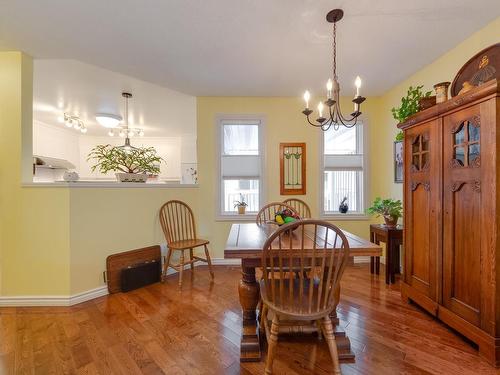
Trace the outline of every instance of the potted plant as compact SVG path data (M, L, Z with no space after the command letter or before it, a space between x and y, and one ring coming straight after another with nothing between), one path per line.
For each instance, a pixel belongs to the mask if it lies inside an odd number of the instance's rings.
M244 215L246 211L246 207L249 205L244 201L244 198L242 194L240 194L240 200L234 202L234 208L237 208L238 210L238 214L243 215Z
M396 226L398 220L402 215L403 211L402 208L402 204L401 200L395 200L388 198L389 199L384 199L377 197L370 208L367 209L367 212L372 215L383 216L387 227L392 227Z
M348 211L347 197L344 197L339 206L339 212L343 214L346 214Z
M92 172L96 170L106 175L110 171L115 172L118 181L123 182L146 182L147 178L152 175L156 175L160 173L160 163L165 160L157 155L154 147L143 147L126 149L122 147L113 146L109 144L105 145L98 145L92 149L88 156L87 161L94 160L95 164L91 168Z
M395 142L402 142L404 139L404 135L403 131L401 131L397 133L395 137Z
M422 91L423 85L415 87L410 86L407 92L407 95L401 99L401 103L400 107L391 109L394 119L400 123L404 122L407 118L423 109L429 108L435 104L436 104L436 97L431 95L431 91L425 92Z

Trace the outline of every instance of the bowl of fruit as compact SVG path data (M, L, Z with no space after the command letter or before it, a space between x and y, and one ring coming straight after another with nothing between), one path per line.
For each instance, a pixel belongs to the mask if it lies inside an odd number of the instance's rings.
M300 219L299 215L291 210L286 208L280 211L276 211L274 221L273 223L278 225L279 226L290 223L294 222Z

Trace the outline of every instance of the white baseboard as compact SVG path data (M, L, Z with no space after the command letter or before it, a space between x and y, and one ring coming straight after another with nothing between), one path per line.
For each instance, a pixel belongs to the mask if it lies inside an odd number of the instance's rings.
M0 296L0 307L36 307L65 306L71 306L97 298L108 294L107 286L102 286L97 288L70 296Z
M370 263L370 256L355 256L354 258L354 262L355 264L362 263ZM385 257L383 256L381 256L380 259L381 264L385 264Z
M216 258L212 258L211 261L212 261L212 265L222 265L229 266L233 265L236 266L240 266L241 264L241 259L234 259ZM178 271L170 267L167 271L167 276L170 275L178 273ZM195 262L195 267L202 265L206 265L206 263L204 262L197 262L196 264ZM189 264L184 266L184 270L188 270L190 269L190 265Z
M216 258L212 259L212 264L215 265L235 265L240 266L241 264L241 259L231 259L219 258Z
M69 306L75 305L84 302L97 298L110 294L109 293L107 285L106 285L84 292L80 293L70 297L69 300Z

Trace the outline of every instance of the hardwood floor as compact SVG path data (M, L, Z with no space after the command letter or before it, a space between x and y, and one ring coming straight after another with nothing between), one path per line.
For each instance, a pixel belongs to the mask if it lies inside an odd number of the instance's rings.
M239 267L215 267L215 283L210 285L210 276L205 267L196 268L194 280L190 278L191 272L187 270L182 293L177 290L177 275L170 276L164 284L157 284L128 293L107 296L69 308L0 308L0 374L229 374L264 374L264 362L239 364L239 351L241 316L237 291L240 274ZM398 283L386 287L382 275L370 275L368 265L348 267L342 283L342 296L339 308L339 315L349 337L356 356L355 363L342 363L342 374L499 374L478 356L477 350L471 344L415 306L401 302ZM276 374L331 374L331 363L326 343L311 335L294 339L280 336L274 369Z

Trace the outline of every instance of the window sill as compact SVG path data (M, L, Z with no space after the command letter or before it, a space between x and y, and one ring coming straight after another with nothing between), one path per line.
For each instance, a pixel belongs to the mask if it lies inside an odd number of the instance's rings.
M225 221L234 222L234 221L241 222L255 222L256 218L256 213L251 213L253 214L246 214L242 215L238 214L220 215L216 215L216 221L221 222L227 222Z
M323 213L320 217L325 220L340 221L367 221L371 219L372 218L368 215L364 214L330 214Z

